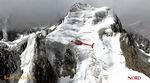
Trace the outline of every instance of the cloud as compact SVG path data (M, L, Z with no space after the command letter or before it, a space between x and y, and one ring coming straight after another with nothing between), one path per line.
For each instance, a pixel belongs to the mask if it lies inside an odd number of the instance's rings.
M53 25L55 23L61 18L65 16L72 5L78 1L79 3L80 1L83 2L88 3L93 6L96 7L108 6L114 9L115 12L117 13L123 24L124 25L128 25L138 22L136 21L146 22L148 23L146 24L150 24L150 16L149 18L150 10L150 0L0 0L0 18L3 17L10 16L11 21L10 25L11 23L10 29L16 30L18 29L22 29L21 25L30 24L34 25L41 24L49 24ZM150 25L146 25L148 26Z
M149 23L150 21L150 16L149 18L150 10L150 0L83 0L86 2L94 6L99 7L104 6L108 6L114 9L114 10L119 16L124 24L127 24L132 23L138 20L148 20Z
M96 7L107 6L111 7L117 14L121 21L124 27L122 28L124 28L128 31L135 31L140 34L144 35L145 37L150 38L149 34L150 28L149 29L150 23L150 0L83 0L86 2ZM136 24L129 27L126 27L132 24Z
M57 20L64 16L65 16L65 15L70 8L76 1L77 0L0 0L0 18L10 16L11 24L11 26L12 29L17 29L16 27L20 28L22 28L19 26L23 25L28 24L38 25L36 24L52 24L56 23ZM16 28L12 28L13 27L14 27Z

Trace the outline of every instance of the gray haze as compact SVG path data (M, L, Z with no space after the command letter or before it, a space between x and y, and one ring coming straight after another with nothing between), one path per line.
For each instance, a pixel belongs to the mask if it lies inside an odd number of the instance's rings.
M50 24L52 25L61 18L65 16L72 5L78 1L80 2L81 0L0 0L0 17L3 17L10 16L11 21L10 24L13 25L9 28L15 30L23 28L21 26L21 25L32 24L32 25L43 24ZM84 2L91 4L93 6L97 7L108 6L114 9L114 10L118 15L123 25L126 29L131 31L132 30L136 32L143 33L147 33L143 35L149 36L148 35L150 34L149 30L150 32L149 24L150 26L150 0L82 0L83 3Z
M30 25L30 24L34 25L47 24L52 24L56 23L56 21L64 16L76 0L0 0L0 18L1 18L9 16L10 17L10 21L11 27L8 28L11 29L18 29L23 28L20 26L25 26L26 24Z
M84 0L94 6L99 7L104 6L108 6L114 9L115 13L116 12L120 19L124 27L122 28L124 28L128 31L130 31L142 34L143 35L146 37L150 38L150 26L149 28L150 24L150 0Z

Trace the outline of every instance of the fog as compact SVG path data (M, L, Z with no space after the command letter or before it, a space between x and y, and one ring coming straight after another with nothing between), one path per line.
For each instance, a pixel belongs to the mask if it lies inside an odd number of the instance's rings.
M70 8L74 3L77 0L0 0L0 18L4 18L8 16L9 16L9 18L11 26L9 26L9 29L14 30L20 29L23 27L21 26L29 25L33 25L48 24L52 25L53 24L65 15Z
M130 30L131 27L133 31L133 28L135 31L138 31L144 28L146 28L146 30L141 30L144 31L150 31L149 24L150 26L150 0L84 0L94 6L99 7L104 6L108 6L110 7L116 12L120 19L122 23L125 27L123 28L127 28L125 29Z
M59 19L65 16L72 5L78 1L79 2L82 0L0 0L0 18L8 16L10 16L10 23L12 25L8 28L13 30L22 29L21 25L22 26L23 26L27 24L37 25L44 24L48 24L52 25L56 23ZM148 35L150 30L149 26L150 24L150 0L83 0L81 1L89 4L95 7L109 6L110 7L116 12L119 18L120 18L123 25L125 29L129 31L133 30L136 31L140 33L148 33L145 35Z
M149 28L150 24L150 0L84 0L94 6L99 7L104 6L108 6L110 7L116 12L122 23L123 27L124 28L129 32L139 33L140 34L150 39L150 26Z

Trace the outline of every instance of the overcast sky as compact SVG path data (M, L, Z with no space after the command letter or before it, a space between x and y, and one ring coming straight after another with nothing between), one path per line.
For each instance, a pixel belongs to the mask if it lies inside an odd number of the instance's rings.
M122 24L126 26L132 26L136 25L136 27L139 27L142 25L147 28L149 29L150 21L150 0L0 0L0 17L5 17L9 15L12 21L11 22L12 24L16 26L24 24L37 24L42 23L40 24L48 23L52 25L53 24L61 18L65 16L67 12L73 4L77 2L78 1L80 1L88 3L93 6L97 7L108 6L112 8L117 14L121 20ZM136 28L135 27L131 27L134 28ZM20 28L22 27L17 27ZM140 29L142 28L137 28ZM17 29L16 27L15 29ZM147 29L146 31L148 31Z
M43 24L46 23L53 24L59 19L64 16L73 4L74 2L75 4L75 0L0 0L0 17L3 17L10 16L11 22L14 25L19 26L17 25L28 24L41 24L39 23ZM20 26L19 28L21 28Z
M116 12L120 19L124 27L122 28L124 28L128 31L139 33L143 35L144 35L144 37L150 38L150 0L84 0L94 6L99 7L104 6L108 6L112 8Z

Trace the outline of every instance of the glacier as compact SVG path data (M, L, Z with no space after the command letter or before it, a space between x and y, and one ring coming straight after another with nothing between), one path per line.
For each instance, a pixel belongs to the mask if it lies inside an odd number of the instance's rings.
M125 60L120 47L120 33L117 33L113 32L110 25L114 24L115 23L114 19L116 19L113 14L111 9L107 7L97 8L88 7L86 10L68 13L68 14L65 18L64 22L60 25L59 25L57 30L53 32L48 35L48 39L65 44L71 43L69 42L74 39L78 39L91 43L95 43L94 47L93 49L89 47L85 46L78 46L74 45L74 49L75 53L79 53L77 57L79 58L82 57L83 59L78 61L77 68L77 73L73 79L70 79L70 82L67 82L68 83L117 83L123 82L126 83L137 83L135 82L142 83L140 82L149 83L150 79L144 75L138 72L128 69L125 65ZM100 22L98 24L94 25L93 24L93 19L96 12L105 12L107 16ZM142 80L138 81L132 81L128 79L128 75L129 77L131 75L135 75L142 76ZM80 21L75 24L68 24L71 20L75 20L75 19ZM105 34L102 34L102 39L100 39L100 33L103 28L105 28ZM64 78L62 78L63 80L60 79L60 83L67 83L63 82Z

